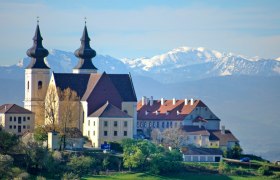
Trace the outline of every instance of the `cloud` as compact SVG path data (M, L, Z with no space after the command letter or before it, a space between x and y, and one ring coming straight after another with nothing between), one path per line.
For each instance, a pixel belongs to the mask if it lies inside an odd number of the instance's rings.
M0 46L1 51L0 62L15 62L19 59L25 56L25 52L32 44L32 38L34 34L36 21L36 16L40 16L40 25L45 47L73 51L80 46L79 40L81 36L84 24L83 19L85 15L88 20L87 24L94 48L100 53L120 57L127 57L150 56L182 45L195 46L203 46L216 49L222 51L232 51L250 56L279 57L280 44L278 38L280 30L280 23L275 23L280 21L280 12L274 9L263 7L252 7L226 8L222 6L210 6L207 4L193 4L189 6L176 7L160 6L153 6L147 5L140 8L129 8L125 9L117 8L95 8L92 4L80 6L76 8L64 8L53 3L48 3L43 1L37 2L7 2L0 2L0 21L1 25L0 34L1 39ZM10 52L15 48L17 52L5 54L5 52Z

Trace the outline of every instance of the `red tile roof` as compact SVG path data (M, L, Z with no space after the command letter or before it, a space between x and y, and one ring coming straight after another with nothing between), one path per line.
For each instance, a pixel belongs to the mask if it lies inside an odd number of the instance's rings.
M11 114L32 114L32 112L22 107L15 104L4 104L0 106L0 113Z
M137 116L138 120L182 120L189 114L197 107L208 107L200 100L195 100L193 105L190 105L190 100L187 105L184 104L186 100L176 100L176 102L174 106L173 104L173 100L165 100L163 105L161 105L161 101L159 100L154 100L152 105L151 107L149 103L146 105L142 105L142 103L140 100L137 104ZM156 115L156 111L158 111L158 115ZM147 110L148 114L146 116L146 112ZM179 114L176 114L178 110ZM165 113L169 112L168 113L168 114Z

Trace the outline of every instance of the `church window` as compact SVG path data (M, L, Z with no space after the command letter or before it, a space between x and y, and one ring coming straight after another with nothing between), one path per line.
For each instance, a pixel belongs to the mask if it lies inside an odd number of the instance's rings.
M38 81L38 89L42 89L42 81Z
M126 121L124 121L124 127L127 127L128 126L128 122Z

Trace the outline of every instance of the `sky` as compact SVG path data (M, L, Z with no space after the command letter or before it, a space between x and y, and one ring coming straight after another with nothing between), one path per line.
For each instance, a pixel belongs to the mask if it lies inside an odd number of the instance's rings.
M276 58L280 57L280 0L274 0L195 0L116 0L63 0L59 1L51 0L20 0L16 1L10 0L0 0L0 65L13 65L26 56L26 50L32 46L32 42L37 22L37 16L39 16L41 33L44 39L42 44L49 50L56 49L73 52L80 46L80 40L84 26L84 17L87 17L87 25L92 47L98 54L109 55L118 58L126 58L149 57L160 54L181 46L202 47L223 52L230 52L250 57Z

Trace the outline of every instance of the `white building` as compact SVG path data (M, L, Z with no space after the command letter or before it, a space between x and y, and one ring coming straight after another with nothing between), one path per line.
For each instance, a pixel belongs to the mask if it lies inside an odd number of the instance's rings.
M137 103L137 128L142 131L146 136L150 136L151 130L155 128L159 129L162 131L167 128L178 128L184 125L199 125L199 123L207 129L214 130L220 130L220 120L201 100L187 99L177 100L174 98L171 100L164 100L162 97L161 100L153 100L152 96L150 99L143 96L142 100ZM197 121L198 118L203 118L204 122Z
M81 47L74 52L79 61L77 66L73 67L73 73L52 73L50 78L50 69L46 64L44 58L48 55L48 51L42 46L42 39L39 27L37 24L33 46L27 51L27 55L32 58L30 63L25 72L25 107L35 113L36 117L35 119L36 125L43 125L50 122L50 118L45 118L46 113L42 112L43 106L47 107L47 103L50 94L55 93L55 97L53 101L56 103L55 110L56 123L60 123L62 114L62 105L64 101L58 93L68 88L76 92L79 99L73 102L72 112L75 116L76 122L75 126L81 131L84 136L88 136L95 147L99 147L105 141L118 141L124 138L132 138L136 133L136 110L137 100L130 74L114 74L98 73L98 69L93 65L92 60L97 54L90 46L90 39L88 35L87 27L85 25L81 41ZM100 116L95 115L105 107L113 107L114 111L123 115L115 117L113 116L104 117L101 112ZM108 129L107 136L104 136L104 128L101 124L108 121L108 128L112 126L110 123L115 121L119 123L118 129L114 128ZM94 127L91 125L90 121L94 122L101 125ZM120 125L126 122L126 128ZM97 134L93 138L93 133ZM114 134L117 130L117 135Z
M15 104L4 104L0 106L0 128L1 128L7 132L9 132L17 135L21 135L27 132L33 131L34 127L34 113L26 109Z
M220 162L222 159L223 152L219 149L213 148L191 148L187 147L189 148L184 148L182 149L183 157L183 161L190 162Z

